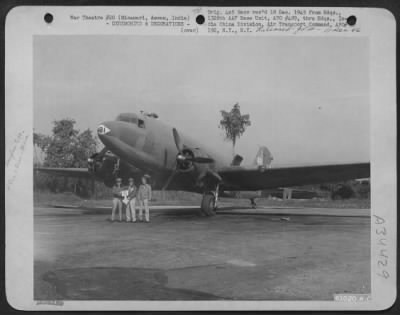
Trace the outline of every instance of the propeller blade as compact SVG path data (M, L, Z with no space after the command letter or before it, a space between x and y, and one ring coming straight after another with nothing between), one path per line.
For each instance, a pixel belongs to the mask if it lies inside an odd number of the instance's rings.
M181 142L181 140L178 132L176 128L173 128L173 135L175 144L177 149L180 154L181 154L181 153L183 149Z
M203 187L204 185L204 181L207 176L210 177L212 177L217 183L221 183L222 181L222 179L220 175L216 172L210 169L206 169L202 172L201 172L196 181L196 185L200 187Z
M177 171L178 170L176 166L172 173L168 178L166 182L162 188L163 191L167 188L172 180L175 176L177 172Z
M211 158L203 157L197 157L191 158L193 157L187 157L186 160L191 161L197 163L212 163L215 161Z
M203 187L204 185L203 180L207 174L207 170L204 170L198 177L196 181L196 186Z
M107 146L106 148L105 146L99 153L99 155L104 155L108 150Z
M218 183L222 182L222 179L220 175L216 172L210 169L207 170L207 174L208 174L214 178Z

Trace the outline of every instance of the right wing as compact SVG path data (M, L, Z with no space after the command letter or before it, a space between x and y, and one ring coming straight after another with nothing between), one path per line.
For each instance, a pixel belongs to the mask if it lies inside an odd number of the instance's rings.
M222 179L224 187L228 190L248 190L252 191L283 187L301 186L311 184L319 184L329 182L338 182L353 179L366 178L370 177L370 163L355 163L353 164L320 165L308 166L302 166L279 168L268 168L252 167L248 168L244 167L233 166L221 168L217 172Z

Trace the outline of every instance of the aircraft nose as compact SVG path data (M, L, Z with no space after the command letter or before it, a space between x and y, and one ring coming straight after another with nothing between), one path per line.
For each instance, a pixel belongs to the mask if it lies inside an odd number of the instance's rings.
M97 131L97 132L99 136L103 136L108 134L112 131L111 130L105 121L104 123L102 123L98 126Z
M119 139L122 131L121 126L118 121L105 121L107 122L103 122L98 126L97 131L98 136L103 143L113 141L116 139Z

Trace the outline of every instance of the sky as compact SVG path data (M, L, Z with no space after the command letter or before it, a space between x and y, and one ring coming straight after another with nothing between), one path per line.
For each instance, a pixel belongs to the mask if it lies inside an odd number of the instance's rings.
M358 38L288 36L252 37L173 36L93 35L34 36L34 131L50 135L53 121L67 117L75 119L80 130L89 128L95 131L101 122L114 119L119 113L145 111L157 113L162 120L221 154L227 158L231 158L231 144L224 140L224 132L217 127L221 118L220 110L230 110L235 103L239 103L242 113L250 115L251 124L237 143L235 152L245 157L243 164L251 164L261 144L267 146L275 159L271 166L360 162L369 161L369 67L368 40L362 37Z

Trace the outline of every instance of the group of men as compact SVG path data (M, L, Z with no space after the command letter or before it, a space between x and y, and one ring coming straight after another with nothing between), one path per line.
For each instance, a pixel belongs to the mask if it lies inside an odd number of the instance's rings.
M139 221L143 223L143 207L145 211L145 221L146 223L150 222L149 206L149 202L152 197L152 193L151 186L147 183L148 175L144 175L141 179L141 183L138 189L135 185L133 177L128 179L129 185L124 187L122 185L122 178L116 178L116 182L114 186L112 191L113 195L113 205L112 209L111 222L115 222L115 215L118 208L119 212L119 222L122 222L122 209L125 205L126 215L126 222L137 222L136 217L136 211L135 207L137 202L139 206Z

